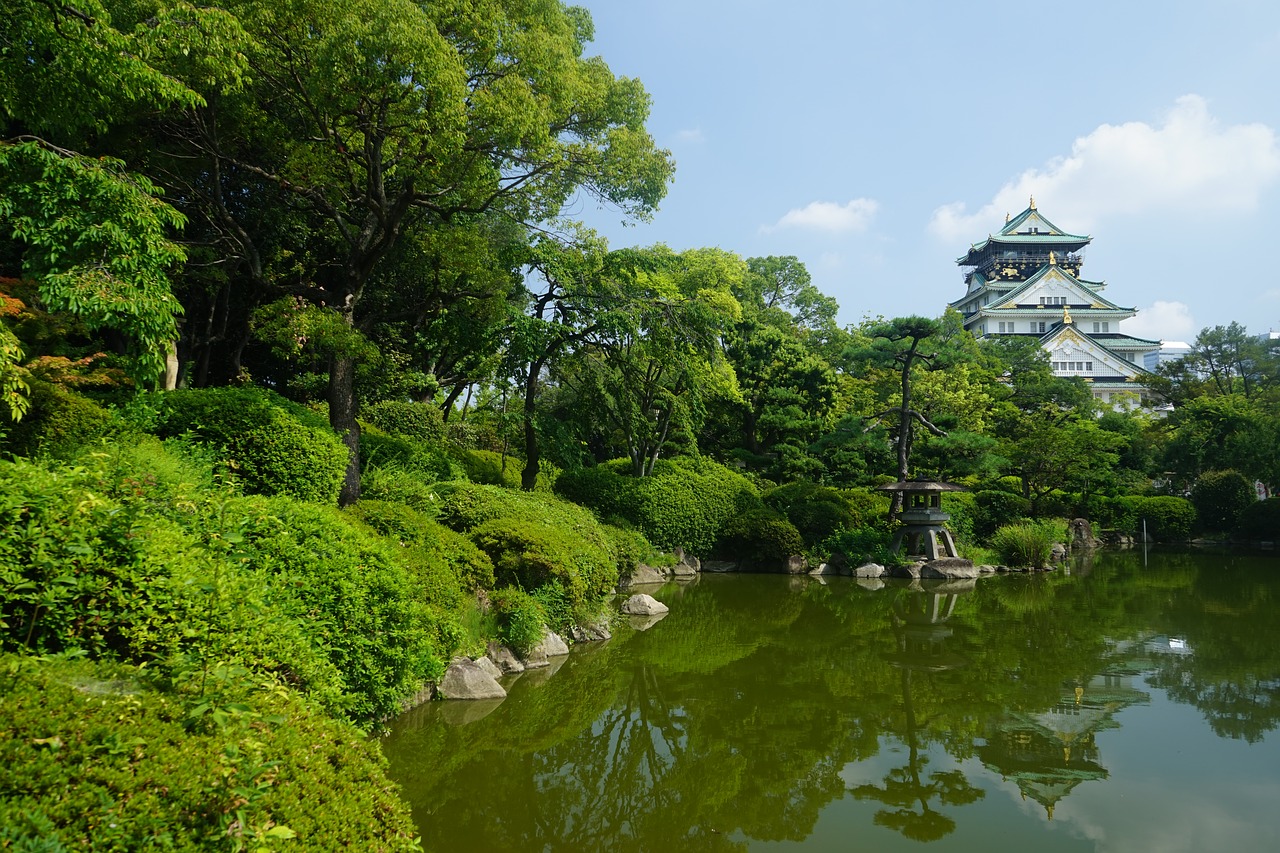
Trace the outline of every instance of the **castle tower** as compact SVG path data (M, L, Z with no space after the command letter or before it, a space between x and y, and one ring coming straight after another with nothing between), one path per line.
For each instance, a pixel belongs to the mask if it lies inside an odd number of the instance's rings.
M1149 374L1143 365L1147 353L1160 351L1160 342L1137 338L1120 332L1120 321L1136 315L1136 309L1119 306L1099 295L1107 284L1081 278L1084 251L1092 237L1068 234L1040 214L1032 198L1028 208L1015 217L1008 217L1001 231L974 245L956 263L965 269L966 295L950 304L963 315L965 327L976 336L1015 335L1034 336L1049 355L1055 376L1084 378L1096 399L1112 405L1138 404L1146 394L1144 379Z

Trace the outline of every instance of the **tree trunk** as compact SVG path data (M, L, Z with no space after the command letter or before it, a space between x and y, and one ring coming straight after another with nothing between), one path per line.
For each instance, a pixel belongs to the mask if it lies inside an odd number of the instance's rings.
M339 495L339 506L347 506L359 500L361 471L359 453L360 429L357 419L358 405L355 388L356 365L354 359L347 357L336 357L331 360L328 393L329 415L330 425L341 437L349 452L348 464Z
M545 361L545 355L530 362L526 378L522 418L524 435L525 464L521 477L521 488L526 491L534 491L539 470L539 448L534 419L534 411L538 389L538 377Z

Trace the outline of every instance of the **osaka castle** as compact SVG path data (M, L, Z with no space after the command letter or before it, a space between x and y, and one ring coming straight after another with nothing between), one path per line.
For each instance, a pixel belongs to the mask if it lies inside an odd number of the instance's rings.
M1006 335L1033 336L1048 354L1055 376L1083 378L1097 400L1119 407L1143 403L1147 394L1144 378L1151 375L1143 366L1145 354L1159 351L1161 342L1133 337L1120 332L1120 321L1137 315L1136 308L1118 306L1101 295L1106 283L1081 277L1084 250L1092 237L1065 233L1037 211L1034 197L1025 211L1007 219L1003 229L971 247L956 263L964 269L965 295L950 304L963 315L965 327L977 337Z

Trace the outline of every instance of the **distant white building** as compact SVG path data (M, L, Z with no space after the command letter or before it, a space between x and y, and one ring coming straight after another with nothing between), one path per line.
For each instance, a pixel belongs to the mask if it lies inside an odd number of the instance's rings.
M950 304L964 316L964 324L975 336L1014 335L1034 337L1048 354L1055 376L1084 378L1096 399L1114 405L1146 401L1147 357L1160 354L1161 342L1134 337L1120 332L1120 321L1137 315L1136 308L1118 306L1100 295L1106 283L1080 278L1084 250L1092 237L1068 234L1040 215L1032 198L1028 208L1015 217L1007 218L1003 230L972 246L956 263L965 268L966 295Z
M1184 357L1190 354L1192 348L1188 343L1179 341L1162 341L1158 351L1149 352L1144 355L1144 367L1149 371L1155 371L1159 364L1170 362Z

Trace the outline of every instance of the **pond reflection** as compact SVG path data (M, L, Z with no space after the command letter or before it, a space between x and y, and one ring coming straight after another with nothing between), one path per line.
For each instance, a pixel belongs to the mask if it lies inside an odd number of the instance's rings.
M1275 560L1178 555L1107 554L1068 573L992 577L962 582L891 582L876 590L839 577L821 583L766 576L704 576L692 584L659 590L671 614L642 633L621 624L612 641L578 646L553 676L513 681L508 698L497 707L466 709L463 703L432 703L397 719L383 745L393 774L413 808L428 850L745 850L780 844L848 848L851 837L870 850L929 842L938 849L993 849L1014 840L1048 850L1120 849L1131 817L1168 810L1179 788L1197 790L1194 807L1179 806L1178 819L1200 809L1199 834L1169 839L1170 849L1204 849L1212 843L1248 850L1251 841L1280 835L1280 817L1267 808L1244 812L1255 798L1280 794L1280 750L1273 732L1280 720L1280 627ZM1127 813L1112 814L1116 797L1125 798Z

